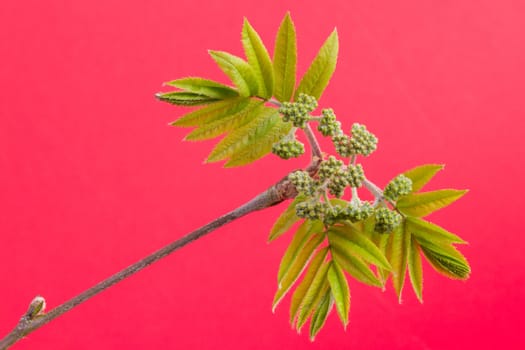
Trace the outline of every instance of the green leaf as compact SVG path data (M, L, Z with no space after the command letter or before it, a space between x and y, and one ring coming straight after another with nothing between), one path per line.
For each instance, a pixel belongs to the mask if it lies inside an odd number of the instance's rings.
M191 112L171 123L171 125L183 127L190 127L202 125L214 121L214 120L229 116L238 112L247 106L250 100L249 98L243 97L236 97L212 103L204 107Z
M456 235L438 226L420 218L414 217L407 217L406 220L407 225L407 229L415 236L419 239L427 241L433 243L437 244L442 243L449 243L466 244L466 242Z
M231 132L214 147L206 162L216 162L233 156L234 154L248 146L253 145L260 140L272 133L273 129L282 120L277 112L274 108L262 107L254 111L255 117L247 124Z
M450 278L464 280L468 279L471 270L467 261L464 256L451 245L439 245L417 240L426 258L436 271Z
M425 165L422 165L414 168L407 171L402 175L404 175L412 180L412 191L416 192L420 190L441 170L444 168L444 165L436 164L429 164Z
M245 17L242 33L242 41L244 49L248 62L253 69L259 86L259 94L261 97L268 98L272 97L273 91L274 79L272 63L267 50L258 34Z
M410 233L404 229L406 224L402 223L390 234L392 237L388 248L387 249L387 255L392 268L392 282L400 304L402 301L402 292L405 280L408 258L408 253L410 242Z
M343 272L336 262L332 262L329 268L327 276L332 294L335 301L336 309L345 329L348 323L348 318L350 307L350 292L346 278Z
M369 266L360 259L346 252L341 252L337 249L333 248L331 252L333 260L335 261L346 271L354 278L361 282L369 285L378 287L382 287L383 284L378 279Z
M295 261L302 251L304 247L311 237L313 233L317 233L322 232L323 228L322 222L318 220L314 221L306 219L299 227L295 233L292 240L283 257L279 268L278 275L278 283L280 284L282 280L285 275L289 270L291 265ZM311 249L313 251L316 247L315 243Z
M207 96L212 98L221 99L225 99L234 97L238 96L238 92L230 87L214 81L197 77L188 77L186 78L178 79L165 83L165 85L172 86L184 90L198 94Z
M411 242L408 252L408 268L410 280L414 291L419 301L423 303L422 291L423 289L423 280L422 263L420 254L419 245L414 237L412 235Z
M305 200L305 196L299 195L294 198L294 199L283 213L279 217L271 229L270 234L268 240L270 242L276 239L289 230L300 218L296 214L296 205L301 202Z
M208 104L214 102L218 100L217 98L213 98L203 95L190 92L178 91L174 92L159 93L156 95L159 100L172 104L182 106L194 106Z
M337 31L335 28L334 30L320 49L317 55L311 64L308 70L303 77L297 89L295 96L297 97L301 92L313 96L319 100L331 77L336 67L338 52L338 36Z
M297 318L297 323L296 328L299 332L310 316L313 312L316 305L318 304L325 293L329 288L329 283L327 279L327 275L330 264L327 260L321 266L304 296L304 298L301 304Z
M449 205L463 196L468 191L464 190L459 190L446 189L420 193L413 193L400 198L396 204L396 208L404 214L410 216L423 217L430 214L435 211Z
M315 337L319 332L324 325L329 314L334 304L333 299L331 295L331 291L328 289L322 297L316 309L313 313L310 325L310 340L314 341Z
M286 269L286 265L282 268L286 270L279 282L279 286L273 301L272 310L274 311L282 299L288 292L293 285L297 280L306 267L316 248L317 249L324 240L324 234L314 234L304 246L303 248L298 251L289 264L289 267ZM289 263L283 261L280 265L287 264Z
M346 225L344 226L333 226L328 231L328 238L330 243L333 247L341 252L353 254L374 265L387 269L391 269L391 266L385 257L377 247L363 234L358 231L352 225Z
M303 303L303 302L308 291L312 285L314 279L326 264L324 262L328 253L328 248L320 249L312 260L305 275L303 279L299 285L296 289L292 297L290 308L290 322L293 326L298 312Z
M211 56L223 71L232 81L238 89L241 96L255 96L258 91L258 86L256 78L250 65L242 59L226 52L218 51L209 51Z
M255 100L251 100L247 106L235 113L217 118L211 121L204 123L198 128L194 130L185 137L185 140L194 141L211 139L236 129L250 122L257 114L257 109L263 107L263 101Z
M283 122L277 110L274 110L271 117L276 121L272 128L263 133L255 140L251 143L244 146L244 148L235 152L227 162L224 167L242 166L253 162L271 153L273 144L277 142L290 132L292 127L291 123Z
M274 94L276 99L282 102L286 102L291 100L295 86L296 78L297 51L296 34L294 25L288 12L280 25L275 42L273 62L275 82Z

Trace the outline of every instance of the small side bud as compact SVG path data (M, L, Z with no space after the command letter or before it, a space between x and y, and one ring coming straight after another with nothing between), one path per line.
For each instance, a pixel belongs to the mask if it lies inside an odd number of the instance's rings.
M32 320L39 316L43 315L45 311L46 306L46 302L44 298L40 296L36 296L31 302L25 316L30 320Z

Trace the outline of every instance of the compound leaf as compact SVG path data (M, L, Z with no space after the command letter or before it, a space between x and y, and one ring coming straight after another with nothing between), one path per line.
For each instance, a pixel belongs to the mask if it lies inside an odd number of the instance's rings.
M159 93L156 95L159 100L172 104L182 106L194 106L203 105L218 101L219 99L195 93L182 91L177 91L173 92Z
M265 156L270 153L271 153L273 144L277 142L290 132L292 127L291 123L283 122L277 110L273 110L271 117L275 122L271 128L262 132L256 140L246 145L241 149L235 152L227 162L226 161L225 167L241 166L248 164Z
M300 82L295 95L297 97L301 92L312 96L319 100L331 77L335 70L337 61L338 51L338 36L337 31L335 28L334 30L324 43Z
M293 327L298 311L302 306L306 295L312 286L315 279L318 274L326 273L326 265L324 262L328 253L328 248L324 248L319 250L312 260L305 275L303 279L296 289L292 297L290 308L290 322ZM316 283L321 282L317 277Z
M333 297L331 295L331 291L328 289L322 297L317 307L313 313L310 325L310 340L314 341L315 337L324 325L328 316L331 311L333 307L334 303Z
M274 299L272 308L275 310L277 306L282 299L288 292L292 286L297 280L306 267L314 252L324 240L324 234L314 234L308 241L303 248L299 250L290 262L288 268L284 267L286 270L279 282L279 286Z
M412 235L410 245L408 251L408 268L410 280L414 291L418 299L422 303L423 301L422 293L423 287L423 279L422 264L420 252L419 245L414 237Z
M195 141L211 139L236 129L246 124L256 117L257 113L257 108L262 106L263 102L264 101L252 100L246 106L235 113L228 115L224 115L219 118L215 118L211 121L205 122L186 136L185 140Z
M364 262L359 258L347 252L340 252L337 248L332 247L331 252L333 260L337 262L341 267L353 277L359 281L372 286L381 287L383 284L378 279L371 269L369 265Z
M202 125L224 117L232 115L238 112L247 106L250 99L245 97L237 97L214 102L204 107L193 111L172 122L170 125L184 127L192 127Z
M401 223L391 234L390 232L391 238L387 251L387 255L392 268L392 280L393 286L400 304L401 302L401 296L404 284L407 266L408 252L410 241L410 233L405 228L405 223Z
M271 230L268 240L270 242L274 240L279 237L290 229L300 218L296 214L296 208L297 204L305 200L305 196L299 195L294 198L294 199L283 213L279 217L276 221Z
M273 62L275 82L274 94L276 99L282 102L290 101L294 91L296 79L297 49L296 36L295 27L288 12L280 25L275 42Z
M254 144L271 132L274 127L281 121L277 111L272 108L262 106L261 107L253 110L254 118L248 123L230 133L215 146L208 158L206 162L216 162L231 157L240 150L246 147Z
M468 191L464 190L459 190L445 189L435 191L409 194L400 198L396 204L396 208L404 214L410 216L423 217L430 214L435 211L449 205L463 196Z
M357 256L368 262L380 267L387 269L391 269L389 262L373 242L370 241L365 235L361 233L354 227L350 225L346 225L344 226L333 226L328 231L328 238L331 245L340 252L347 252Z
M274 74L271 60L267 50L258 34L245 17L242 33L242 42L247 59L255 74L255 76L258 82L260 96L268 99L272 96L274 83Z
M470 268L468 263L464 256L451 245L439 245L424 241L418 241L423 252L426 258L436 271L450 278L464 280L468 279L470 272Z
M320 266L318 271L305 294L301 304L297 318L297 323L296 327L299 332L310 316L313 312L315 307L320 301L324 294L329 288L329 283L327 279L327 274L330 266L330 262L326 261Z
M198 94L207 96L211 98L221 99L225 99L234 97L238 96L238 92L230 87L220 83L210 80L197 77L187 77L165 83L165 85L172 86L186 91L191 92Z
M226 52L220 51L209 51L211 56L223 71L232 81L238 89L240 96L256 96L259 88L256 77L250 65L242 59Z
M345 329L348 323L348 318L350 307L350 292L347 280L343 272L336 262L332 261L328 270L327 276L332 294L335 301L336 309Z
M412 191L417 192L427 184L438 172L444 168L444 165L436 164L428 164L426 165L421 165L407 171L402 175L404 175L412 180Z
M436 244L443 243L447 243L466 244L466 242L456 235L446 230L441 227L420 218L414 217L407 217L406 220L407 225L407 229L410 230L411 234L417 237L418 239L428 241Z
M306 219L299 227L295 233L290 244L285 253L283 257L279 268L278 275L278 283L280 283L284 276L289 271L290 267L295 260L302 251L304 247L309 240L313 233L321 232L323 227L322 226L322 222L318 220L314 221Z

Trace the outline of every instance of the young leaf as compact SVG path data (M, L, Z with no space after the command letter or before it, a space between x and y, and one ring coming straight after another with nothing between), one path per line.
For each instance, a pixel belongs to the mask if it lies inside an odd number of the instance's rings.
M306 244L297 254L283 276L279 281L279 287L274 298L272 309L275 310L277 306L282 299L288 292L292 286L297 280L306 267L316 248L317 249L324 240L324 234L319 233L312 236Z
M236 97L212 103L204 107L191 112L171 123L172 126L191 127L202 125L224 117L232 115L238 112L247 106L250 100L249 98L243 97Z
M327 275L330 264L330 262L325 261L318 271L307 291L301 304L297 318L297 324L296 328L299 332L310 316L313 312L316 305L318 304L325 293L329 288L329 283L327 279Z
M444 168L444 165L436 164L429 164L416 167L407 171L402 175L404 175L412 180L412 192L417 192L427 184L438 172Z
M451 245L438 245L422 241L418 241L423 252L426 258L436 271L450 278L464 280L468 279L470 272L470 268L468 263L464 256Z
M185 137L185 140L194 141L211 139L236 129L250 122L257 114L257 108L262 107L264 101L255 100L251 100L247 106L237 112L220 118L216 118L212 121L203 123L200 127L194 130Z
M385 257L371 241L353 227L349 225L344 225L346 226L332 227L328 230L328 238L330 243L333 247L341 252L349 253L353 254L374 265L387 269L391 269L391 266Z
M318 220L314 221L306 219L299 227L295 233L290 244L285 253L283 257L279 268L278 275L278 281L280 285L282 279L289 270L293 262L297 259L298 255L302 252L303 248L309 240L313 233L317 233L322 232L323 227L322 222ZM317 247L314 245L311 249L313 253L313 250Z
M303 77L297 89L295 96L297 97L301 92L312 96L319 100L331 77L336 67L338 51L338 37L337 30L334 30L320 49L317 55L311 64L308 70Z
M291 123L283 122L279 115L278 111L274 109L272 117L269 117L276 121L271 128L267 130L258 137L251 143L246 145L241 149L235 152L227 162L226 161L225 167L242 166L253 162L271 153L273 144L277 142L290 132L292 127Z
M350 307L350 292L346 278L343 272L336 262L332 261L329 268L327 276L332 294L335 301L336 309L345 329L348 323L348 318Z
M410 242L410 233L405 230L405 224L403 223L390 234L392 237L387 251L390 263L392 267L392 283L400 304L402 301L402 292L404 284L407 266L408 253Z
M258 34L245 17L242 33L242 41L244 49L248 62L253 69L259 86L259 96L266 98L272 98L274 81L273 69L271 60L267 50Z
M296 289L292 297L290 308L290 322L293 327L294 322L298 312L302 304L306 294L313 283L314 279L321 269L322 266L325 265L324 262L328 253L328 248L324 248L319 250L313 259L304 278Z
M401 197L396 204L396 208L404 214L410 216L423 217L437 210L447 206L462 197L467 191L465 190L459 190L445 189L435 191L418 193L414 193Z
M252 111L255 116L249 123L231 132L217 144L208 157L207 162L216 162L230 157L242 149L257 142L273 130L272 129L282 120L274 108L264 107L262 107Z
M334 301L331 295L331 291L328 289L322 297L317 308L313 313L310 325L310 340L314 341L315 337L324 325L329 314L334 304Z
M422 291L423 287L422 263L420 254L419 245L414 237L411 237L411 242L408 253L408 268L410 280L414 291L419 301L423 303Z
M331 252L333 260L337 262L338 264L354 278L361 282L369 285L378 287L382 287L384 285L378 279L369 266L360 259L346 252L342 252L332 247Z
M283 213L279 217L271 229L270 234L268 239L269 243L279 237L290 229L300 219L296 214L296 205L301 202L304 201L305 197L301 195L297 195L294 199Z
M218 101L218 99L199 94L194 93L190 92L177 91L175 92L159 93L155 96L161 101L167 102L171 104L182 106L194 106L208 104L212 102Z
M407 228L411 233L419 239L427 241L433 243L437 244L442 243L447 243L466 244L466 242L459 237L454 234L449 232L441 227L420 218L408 216L405 220L406 220Z
M225 99L234 97L238 96L238 92L230 87L214 81L196 77L188 77L186 78L179 79L165 83L165 85L172 86L184 90L198 94L207 96L212 98L221 99Z
M274 93L276 99L282 102L286 102L291 100L295 86L296 78L297 48L295 27L288 12L280 25L275 42L273 62L275 82Z
M244 60L238 57L222 51L209 51L211 56L227 76L229 76L232 81L238 89L241 96L255 96L258 91L258 84L251 66Z

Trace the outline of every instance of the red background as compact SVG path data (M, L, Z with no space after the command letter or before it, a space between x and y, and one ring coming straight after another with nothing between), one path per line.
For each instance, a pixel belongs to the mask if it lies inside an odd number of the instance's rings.
M271 49L280 18L290 9L298 31L299 73L303 72L334 25L340 33L340 56L336 73L320 104L333 107L347 129L355 120L366 124L380 138L380 149L365 163L368 176L382 185L398 173L421 163L447 163L447 167L430 187L470 188L468 196L431 218L471 242L461 249L472 263L472 278L465 283L440 277L425 264L425 303L420 305L409 288L405 290L403 305L398 305L390 287L386 293L351 281L352 301L350 328L344 332L334 312L314 344L288 327L288 300L272 315L271 308L278 265L290 235L269 246L266 242L268 231L284 205L250 215L189 246L71 311L18 343L16 349L143 349L147 348L228 349L383 349L517 349L523 346L524 283L522 189L524 174L523 156L525 57L525 2L517 0L397 1L248 2L244 1L45 1L3 1L0 8L0 335L10 331L35 294L45 295L51 308L138 259L251 198L293 168L304 165L306 160L285 162L271 156L246 168L223 169L217 164L201 164L214 143L181 143L186 130L166 126L184 111L153 99L162 82L191 74L227 81L206 53L206 49L221 49L241 54L240 33L243 16L247 16Z

